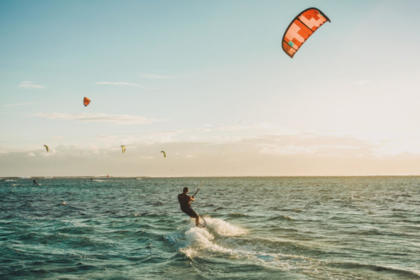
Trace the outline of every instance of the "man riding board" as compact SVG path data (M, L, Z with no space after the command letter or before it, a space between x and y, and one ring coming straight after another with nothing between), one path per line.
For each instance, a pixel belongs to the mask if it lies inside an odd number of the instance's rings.
M199 226L199 216L191 207L191 202L195 200L194 195L190 196L186 194L189 192L189 189L186 187L183 188L183 193L178 195L178 202L179 200L181 210L192 218L196 218L195 219L196 226Z

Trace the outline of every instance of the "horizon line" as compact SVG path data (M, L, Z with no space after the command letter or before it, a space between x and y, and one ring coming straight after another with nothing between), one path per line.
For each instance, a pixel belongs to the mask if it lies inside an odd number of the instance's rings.
M0 176L0 180L6 179L10 179L14 178L21 179L44 178L44 179L67 178L90 178L113 179L118 179L141 178L151 179L190 178L298 178L302 177L309 178L326 178L349 177L420 177L420 174L413 174L397 175L392 175L269 175L265 176L255 175L239 175L225 176L227 175L219 176L113 176L101 175L95 176L83 175L65 176L67 175L49 176Z

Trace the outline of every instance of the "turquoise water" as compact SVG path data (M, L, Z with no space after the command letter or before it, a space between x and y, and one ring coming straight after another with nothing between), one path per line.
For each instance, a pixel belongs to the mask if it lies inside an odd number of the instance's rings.
M30 179L10 179L0 181L0 279L275 279L420 279L420 177L341 177L321 178L179 178L83 179L39 179L40 186L33 186ZM179 210L177 195L184 186L201 189L192 207L207 220L207 228L195 228L191 220Z

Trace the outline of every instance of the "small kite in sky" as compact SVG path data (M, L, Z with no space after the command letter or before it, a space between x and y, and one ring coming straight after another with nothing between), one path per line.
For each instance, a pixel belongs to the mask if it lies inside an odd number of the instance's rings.
M85 107L89 105L91 101L88 97L84 97L83 100L83 104Z
M296 16L292 21L286 30L283 36L282 43L283 50L292 58L299 49L308 38L321 26L326 22L330 22L330 20L323 12L316 8L308 8Z
M42 145L44 146L47 152L49 152L49 148L46 144Z

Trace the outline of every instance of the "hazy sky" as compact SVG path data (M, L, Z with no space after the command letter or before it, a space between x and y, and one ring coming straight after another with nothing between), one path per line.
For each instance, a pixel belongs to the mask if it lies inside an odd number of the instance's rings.
M420 85L420 34L419 1L281 1L277 0L229 1L12 1L2 0L0 8L0 176L71 175L157 176L302 175L379 175L420 174ZM332 20L318 30L291 59L281 50L282 35L290 22L300 11L311 6L321 9ZM82 104L83 95L92 98L92 104L85 108ZM128 151L121 155L120 144L126 145ZM159 152L165 149L169 157L164 160ZM51 147L50 154L42 150L45 143Z

